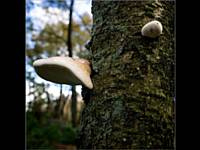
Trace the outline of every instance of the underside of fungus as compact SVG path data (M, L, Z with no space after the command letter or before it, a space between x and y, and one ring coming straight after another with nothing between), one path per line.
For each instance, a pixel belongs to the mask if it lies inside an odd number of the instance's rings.
M33 64L34 67L36 72L40 77L44 79L55 83L73 85L83 85L88 88L91 89L93 88L93 85L90 77L91 71L90 65L89 61L88 61L84 59L75 59L68 57L53 57L49 58L36 60Z

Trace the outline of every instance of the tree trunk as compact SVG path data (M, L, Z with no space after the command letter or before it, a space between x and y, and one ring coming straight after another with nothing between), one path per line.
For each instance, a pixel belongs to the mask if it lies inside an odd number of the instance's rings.
M72 98L71 109L72 114L71 112L72 116L72 126L75 127L76 127L77 119L76 115L77 117L77 100L76 87L74 86L72 86L72 95L71 100Z
M72 18L73 10L74 0L71 0L71 2L69 10L70 11L69 14L69 18L68 33L68 38L67 43L69 55L69 57L72 57L73 56L72 47L71 36L72 38Z
M74 0L71 0L70 9L69 7L70 12L69 15L69 20L68 33L68 37L67 44L69 53L69 57L72 57L73 56L72 45L71 38L72 40L72 18L73 10ZM76 93L76 88L73 84L72 89L72 103L71 107L72 113L72 123L73 127L76 127L76 112L77 114L76 108L77 104Z
M79 148L92 149L116 149L120 148L139 149L149 148L156 149L174 149L174 113L173 108L174 86L174 53L175 49L174 44L174 13L175 1L160 1L156 0L148 1L99 1L93 0L92 5L93 21L92 38L88 46L92 54L92 66L94 71L92 77L94 88L90 91L83 89L83 93L86 93L88 103L82 113L80 132L78 140ZM160 37L153 39L144 38L141 34L141 29L146 23L155 19L159 21L163 24L163 33Z

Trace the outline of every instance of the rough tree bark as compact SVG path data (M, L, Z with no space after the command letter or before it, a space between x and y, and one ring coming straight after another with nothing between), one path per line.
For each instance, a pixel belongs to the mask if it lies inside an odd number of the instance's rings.
M90 91L83 89L83 93L88 102L82 113L80 132L78 140L79 148L92 149L115 149L119 148L140 149L149 148L158 149L174 149L174 113L173 108L174 86L174 50L175 52L174 43L175 39L174 30L174 15L175 1L144 0L140 1L99 1L93 0L92 5L93 21L92 38L90 42L87 46L92 54L91 60L93 69L92 81L93 79L94 89ZM141 36L140 32L143 26L149 21L155 20L161 21L163 28L163 34L159 37L155 39L149 39ZM88 92L90 98L88 101Z

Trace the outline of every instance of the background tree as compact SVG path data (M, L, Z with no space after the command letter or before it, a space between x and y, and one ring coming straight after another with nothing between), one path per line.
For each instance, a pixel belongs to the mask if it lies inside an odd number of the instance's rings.
M175 39L174 32L174 13L175 1L160 1L156 0L146 1L100 1L92 0L92 7L93 18L92 39L87 46L91 53L91 60L94 72L92 78L93 79L94 89L90 91L83 89L84 98L90 98L82 114L80 133L78 141L80 148L87 149L120 149L118 148L141 149L151 148L154 149L174 149L174 127L173 112L174 82L174 43ZM141 36L141 29L147 22L155 19L159 21L163 24L163 34L159 37L155 39L151 39Z
M72 53L73 52L72 47L71 36L72 38L72 18L73 10L74 0L71 0L70 6L69 19L68 35L68 37L67 44L69 53L69 57L72 57L73 56ZM72 95L72 102L71 106L72 110L71 108L72 112L72 123L75 128L76 124L76 111L77 99L76 92L76 88L75 86L71 86L72 88L71 87Z

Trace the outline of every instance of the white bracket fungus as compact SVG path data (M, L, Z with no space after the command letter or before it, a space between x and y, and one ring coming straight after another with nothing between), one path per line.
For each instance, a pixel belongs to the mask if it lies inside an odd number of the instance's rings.
M94 88L90 77L91 71L90 65L89 61L88 61L84 59L75 59L68 57L52 57L50 58L36 60L33 64L34 67L36 72L40 77L44 79L52 82L61 84L78 85L83 85L90 89Z

